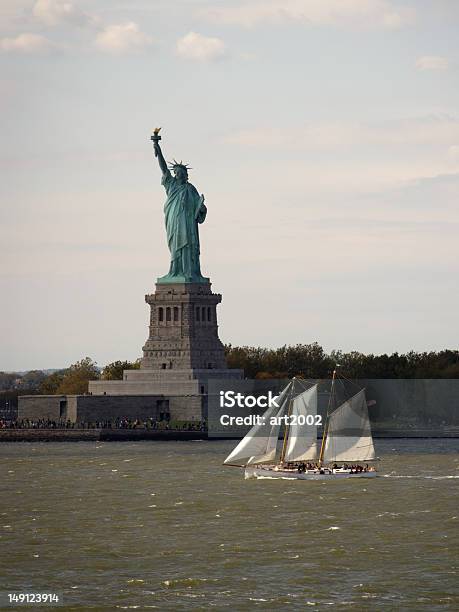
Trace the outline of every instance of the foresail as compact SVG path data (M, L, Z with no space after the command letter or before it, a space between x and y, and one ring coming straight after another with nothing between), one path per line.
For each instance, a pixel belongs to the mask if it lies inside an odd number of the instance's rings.
M323 461L327 463L338 461L369 461L375 459L375 454L364 389L337 408L329 417L328 428Z
M243 465L273 461L275 459L280 425L271 425L270 418L275 415L281 415L285 410L291 384L290 382L276 399L278 406L274 405L267 409L263 416L263 424L258 425L254 425L225 460L223 464Z
M279 396L277 402L280 407L275 415L276 417L276 424L271 425L269 434L266 443L266 447L264 453L251 456L247 462L248 465L253 464L272 462L276 460L278 442L281 425L279 419L286 411L288 403L288 398Z
M290 424L288 432L288 437L287 448L284 460L293 462L317 459L317 428L316 424L317 406L317 385L314 386L298 395L293 401Z

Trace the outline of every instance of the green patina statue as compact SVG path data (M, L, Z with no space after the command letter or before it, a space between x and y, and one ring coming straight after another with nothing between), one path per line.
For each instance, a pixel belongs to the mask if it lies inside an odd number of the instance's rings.
M194 186L188 182L188 165L174 161L169 169L159 145L159 128L156 128L151 138L154 145L154 152L162 172L162 183L166 192L167 198L164 208L167 239L171 257L169 273L156 281L161 284L168 283L208 283L209 279L202 276L200 269L200 250L198 224L203 223L206 217L207 209L204 203L204 196L199 194ZM174 172L173 177L170 170Z

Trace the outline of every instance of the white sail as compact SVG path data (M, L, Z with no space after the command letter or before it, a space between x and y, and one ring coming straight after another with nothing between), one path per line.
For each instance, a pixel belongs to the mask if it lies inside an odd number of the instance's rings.
M316 424L317 406L317 385L314 386L300 394L294 399L291 412L291 423L288 430L288 439L286 452L284 460L293 462L317 459L317 428ZM309 422L312 416L312 424Z
M328 429L324 452L323 462L328 463L338 461L368 461L375 458L375 454L364 389L337 408L331 415L328 422Z
M254 425L225 460L223 464L243 465L273 461L276 456L277 443L279 434L280 425L270 425L270 418L275 415L280 416L285 411L291 384L290 382L287 386L276 399L277 406L273 405L262 415L264 424Z
M280 407L275 415L276 417L276 424L271 425L270 428L269 434L266 441L266 448L262 454L254 455L249 458L246 465L260 464L261 463L272 462L276 459L279 434L281 426L281 422L279 421L279 417L286 413L288 405L288 399L286 395L282 399L279 395L277 402Z

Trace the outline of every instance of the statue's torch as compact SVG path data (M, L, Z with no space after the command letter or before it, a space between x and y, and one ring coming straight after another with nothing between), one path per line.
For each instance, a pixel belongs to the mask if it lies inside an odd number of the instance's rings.
M159 134L161 128L155 128L151 136L151 139L155 145L157 145L161 139L161 137ZM155 156L157 157L158 154L157 153L156 146L154 148Z

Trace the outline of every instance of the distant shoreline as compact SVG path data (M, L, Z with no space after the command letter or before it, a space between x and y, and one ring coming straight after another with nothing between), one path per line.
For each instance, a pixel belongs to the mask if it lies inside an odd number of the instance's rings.
M6 429L0 430L0 442L67 442L90 441L124 441L147 440L207 440L207 432L197 431L159 430L135 429L109 429L107 428L95 429L21 429Z
M0 442L68 442L91 441L125 441L148 440L155 441L223 440L238 439L233 437L208 436L207 432L199 431L130 429L105 429L0 429ZM442 439L459 439L459 430L449 431L431 429L427 430L421 429L408 432L399 432L392 430L373 431L373 438L378 439L427 439L431 438Z

